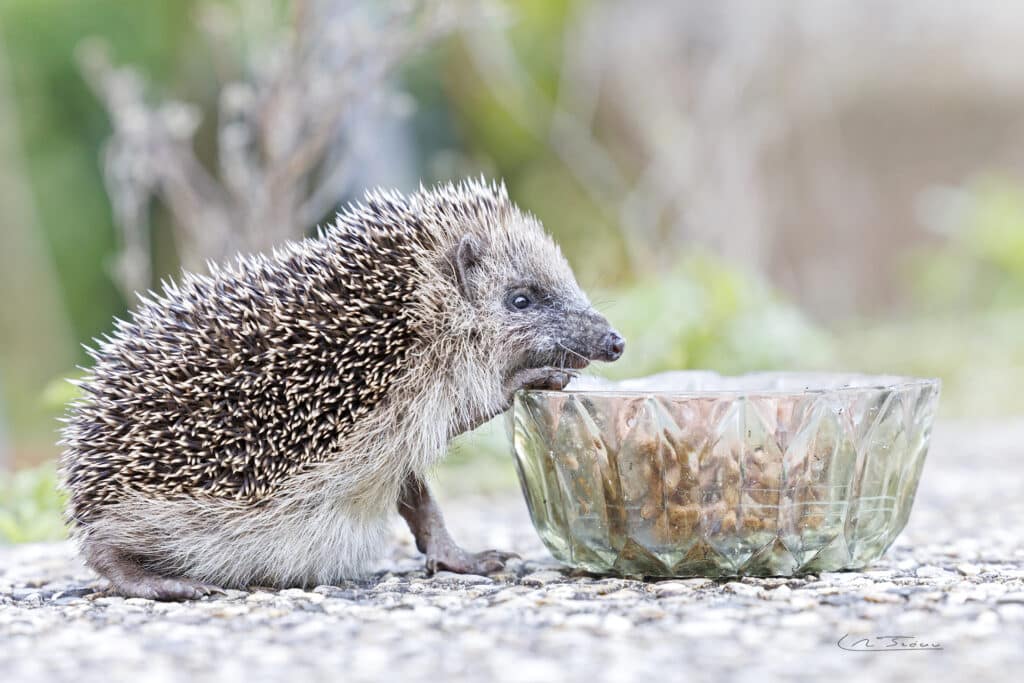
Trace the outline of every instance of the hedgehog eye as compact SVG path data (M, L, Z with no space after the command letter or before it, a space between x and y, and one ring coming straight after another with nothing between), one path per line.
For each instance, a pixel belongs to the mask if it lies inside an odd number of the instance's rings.
M511 294L508 299L508 304L510 308L518 310L524 310L530 307L534 302L530 295L526 292L518 291Z

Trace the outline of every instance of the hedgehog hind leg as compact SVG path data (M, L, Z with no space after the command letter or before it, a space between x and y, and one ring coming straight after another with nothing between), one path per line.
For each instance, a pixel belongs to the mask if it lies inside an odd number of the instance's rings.
M195 600L216 593L224 593L219 587L182 577L178 578L165 576L149 570L127 553L111 545L94 541L85 543L83 550L87 564L110 582L110 593L122 596L167 601Z

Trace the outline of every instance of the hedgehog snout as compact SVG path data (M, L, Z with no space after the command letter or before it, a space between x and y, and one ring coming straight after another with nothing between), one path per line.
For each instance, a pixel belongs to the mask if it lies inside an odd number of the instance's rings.
M565 328L569 344L581 359L611 362L621 357L625 348L625 340L608 322L604 317L591 310L567 316Z
M625 339L619 334L615 330L611 330L602 341L602 347L603 357L598 359L610 362L617 360L623 354L625 347Z

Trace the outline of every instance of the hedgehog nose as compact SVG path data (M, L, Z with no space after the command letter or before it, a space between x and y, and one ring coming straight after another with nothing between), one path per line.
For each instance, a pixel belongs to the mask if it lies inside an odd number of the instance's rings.
M607 361L614 361L621 357L624 351L625 345L625 340L616 331L611 331L604 337L603 344L605 355Z

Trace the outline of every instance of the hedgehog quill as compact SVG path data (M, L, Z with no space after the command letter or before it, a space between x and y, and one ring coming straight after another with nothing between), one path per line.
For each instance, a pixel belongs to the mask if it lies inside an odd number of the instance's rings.
M141 299L139 307L89 352L95 364L80 384L84 397L70 407L63 431L62 486L69 494L68 519L84 559L120 595L160 599L195 599L223 587L313 586L360 575L386 543L388 518L397 510L407 522L429 570L482 573L501 569L512 553L465 551L451 538L424 476L443 457L449 440L506 410L518 388L562 389L591 360L614 361L622 354L625 342L591 306L561 252L537 220L511 203L504 187L479 180L422 189L406 198L395 192L373 191L313 238L286 244L267 255L242 256L203 275L188 274Z

